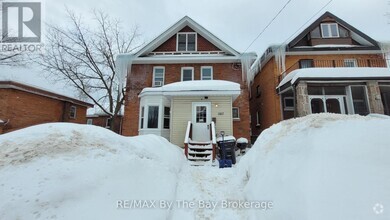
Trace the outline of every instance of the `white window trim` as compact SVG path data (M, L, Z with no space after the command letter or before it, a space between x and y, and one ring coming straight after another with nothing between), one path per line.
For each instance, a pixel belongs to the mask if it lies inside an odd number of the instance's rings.
M139 123L139 129L141 130L145 129L145 116L146 106L140 106L140 110ZM144 108L143 116L142 114L142 108ZM142 118L144 119L142 124Z
M195 80L194 79L194 67L182 67L181 70L181 81L183 81L183 76L184 70L191 70L192 72L192 80L191 81Z
M346 68L346 63L349 62L354 64L353 68L354 67L358 67L357 60L358 59L349 58L348 59L344 59L344 65Z
M144 114L144 122L146 126L144 126L144 129L153 130L161 130L161 105L159 104L155 104L149 103L151 104L145 105L148 107L144 109L147 110L147 114ZM157 128L150 128L148 127L149 113L149 108L152 107L158 107L158 115L157 124Z
M213 66L202 66L201 69L201 80L205 80L203 78L203 70L206 69L211 69L211 75L210 76L212 81L213 79Z
M77 107L73 105L70 107L69 118L74 119L76 119L77 115ZM71 116L72 109L74 109L74 116Z
M232 107L232 116L233 120L240 120L240 112L239 107ZM235 118L233 114L233 109L237 109L238 113L238 118Z
M336 23L322 23L321 26L321 34L322 38L339 38L340 34L339 36L339 31L338 24ZM337 36L324 36L323 30L325 27L326 25L326 29L327 27L329 33L331 34L331 30L330 26L334 24L335 26L336 24Z
M163 106L163 111L162 115L163 114L162 129L166 130L170 130L171 126L171 107L169 106ZM169 120L169 128L164 128L165 119L168 118ZM165 116L165 108L169 108L169 115L167 116Z
M155 84L155 72L156 74L155 70L158 69L163 69L163 79L161 87L162 86L165 84L165 67L163 66L156 66L154 67L153 68L153 80L152 87L156 87Z
M89 125L93 125L93 119L87 119L87 124Z
M176 35L176 51L179 52L196 52L197 50L197 33L195 32L178 32ZM179 42L179 34L186 34L186 50L182 51L180 51L178 50L179 44L178 46ZM195 50L191 51L188 50L188 34L195 34Z
M356 113L355 112L353 102L352 87L363 87L365 94L365 99L368 110L369 115L370 114L372 113L370 105L370 101L369 98L367 85L350 85L348 86L347 87L347 100L348 104L347 105L348 109L348 113L350 112L352 114L358 114Z
M292 107L286 107L286 100L289 99L294 100L294 97L284 97L283 100L284 104L283 102L284 106L283 104L284 108L284 111L294 111L294 106Z

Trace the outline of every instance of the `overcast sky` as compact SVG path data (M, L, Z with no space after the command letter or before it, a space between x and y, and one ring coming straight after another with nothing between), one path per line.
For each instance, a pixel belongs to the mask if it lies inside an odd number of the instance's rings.
M72 10L83 15L86 21L90 21L90 13L94 8L105 10L108 14L121 20L126 27L130 28L137 24L141 32L143 41L148 42L160 34L184 16L187 15L238 51L243 52L288 0L261 1L257 0L198 0L194 1L186 0L129 0L125 1L111 0L47 0L45 4L45 21L66 24L66 20L64 11L65 5ZM329 11L378 41L390 41L390 19L385 15L390 12L390 5L389 0L334 0L315 17L322 15L325 11ZM269 28L256 41L248 50L261 54L269 45L284 42L330 0L292 0L285 9ZM10 71L19 77L27 78L34 84L44 86L49 83L40 77L37 70L17 68L8 69L0 66L0 72Z

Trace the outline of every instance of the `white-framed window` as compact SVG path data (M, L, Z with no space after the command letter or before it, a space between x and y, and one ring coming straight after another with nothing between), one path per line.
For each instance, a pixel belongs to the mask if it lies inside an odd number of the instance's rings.
M344 67L355 67L359 66L357 64L357 60L355 59L344 59Z
M338 24L336 23L322 23L321 26L322 37L325 38L338 38L339 36L339 31Z
M70 108L69 117L73 119L75 119L77 114L77 107L75 106L71 106Z
M93 125L93 119L87 119L87 124L89 125Z
M211 66L202 66L201 69L201 80L213 80L213 67Z
M170 107L164 107L164 119L163 128L166 129L170 129Z
M148 115L147 128L150 129L156 129L158 128L159 114L159 106L148 106Z
M234 120L239 120L240 119L239 108L237 107L233 107L232 110L232 115Z
M153 67L153 87L159 87L164 85L165 75L165 67L161 66L155 66L157 67Z
M140 129L143 129L144 127L144 122L145 108L143 105L141 108L140 123Z
M353 105L353 110L354 114L364 115L368 115L370 112L369 104L368 102L367 89L365 85L351 85L350 87L352 103Z
M194 80L194 68L192 67L182 67L181 70L181 81L190 81Z
M197 33L193 32L181 32L177 33L177 51L181 51L185 52L190 51L196 51L197 39Z
M257 111L256 114L256 126L259 127L260 125L260 118L259 111Z
M283 101L284 103L284 111L293 111L294 109L294 97L284 97Z
M110 128L111 127L112 119L113 118L107 118L106 121L106 128Z

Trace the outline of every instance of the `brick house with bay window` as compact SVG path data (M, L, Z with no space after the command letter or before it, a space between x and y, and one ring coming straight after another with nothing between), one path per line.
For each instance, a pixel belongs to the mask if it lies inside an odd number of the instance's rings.
M117 60L125 63L127 76L127 87L125 109L122 127L122 135L131 135L154 134L162 136L174 144L185 147L187 157L194 160L208 160L215 157L215 138L220 131L224 131L228 135L250 139L250 125L249 98L245 72L245 64L253 62L256 58L256 54L241 54L187 16L180 20L135 54L123 55L118 56ZM204 149L202 159L197 158L200 147Z

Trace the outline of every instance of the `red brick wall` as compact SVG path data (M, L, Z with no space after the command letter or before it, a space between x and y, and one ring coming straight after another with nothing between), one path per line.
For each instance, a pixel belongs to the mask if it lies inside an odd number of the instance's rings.
M89 117L87 115L87 119L92 119L93 121L92 125L103 127L105 128L106 126L106 122L109 117L107 116ZM120 117L115 120L114 130L112 130L120 135L121 129L122 118Z
M251 125L253 136L258 136L262 131L279 122L282 121L280 97L276 92L276 88L279 83L279 72L278 74L274 57L267 64L262 67L261 73L257 74L251 87L252 97L250 101L251 105L252 124ZM346 54L344 55L304 55L286 56L286 69L293 67L298 68L297 62L302 59L325 60L364 59L383 59L380 54L374 54L370 55L364 54L358 54L350 55ZM256 127L256 111L260 111L260 126ZM256 97L256 88L259 84L262 96Z
M208 41L203 37L199 34L197 34L197 51L221 51L220 49ZM153 52L170 52L175 51L177 50L176 46L177 43L176 38L176 34L173 36L161 45L154 50ZM187 26L180 31L178 32L194 32L192 29Z
M162 65L158 64L154 65L153 64L135 65L132 66L132 71L129 75L127 85L129 85L129 89L126 96L125 114L122 127L123 131L123 135L133 136L138 135L139 113L139 100L138 96L142 89L146 87L151 87L152 85L153 66L165 66L165 84L181 81L181 67L194 67L194 76L195 80L200 80L200 74L201 66L213 66L213 75L214 79L232 81L241 84L242 93L233 104L233 107L240 107L240 121L233 121L234 131L234 136L239 137L244 137L249 139L250 135L250 127L249 104L248 92L246 83L242 82L242 76L241 69L237 70L233 69L231 63L222 63L220 64L168 64Z
M72 104L62 101L26 92L13 89L0 89L0 119L5 120L9 119L9 123L4 127L4 133L30 126L44 123L55 122L65 122L80 123L84 124L86 120L86 107L76 105L77 109L76 119L69 118L69 109ZM63 114L65 109L66 114Z

